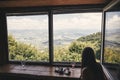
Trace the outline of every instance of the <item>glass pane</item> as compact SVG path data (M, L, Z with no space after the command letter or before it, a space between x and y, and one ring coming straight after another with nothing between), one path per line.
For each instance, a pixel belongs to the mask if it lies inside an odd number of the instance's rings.
M49 61L49 50L48 43L49 45L48 36L48 15L26 15L22 16L22 15L20 16L7 16L7 21L8 35L8 39L9 55L9 60L15 60L19 61L19 60L36 61Z
M81 53L84 48L90 46L88 47L92 47L95 51L97 61L99 61L100 56L100 52L101 36L101 20L102 14L100 13L73 13L71 14L54 14L53 17L53 22L54 44L54 61L57 62L80 62L81 60Z
M104 54L105 62L108 63L120 63L120 12L107 12L106 15L106 22L105 37L105 49Z

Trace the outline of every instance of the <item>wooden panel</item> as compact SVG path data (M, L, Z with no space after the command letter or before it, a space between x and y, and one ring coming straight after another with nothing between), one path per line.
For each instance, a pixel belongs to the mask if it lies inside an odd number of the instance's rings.
M91 4L104 4L105 2L105 0L10 0L6 1L0 1L0 7L28 7L43 6L53 6L68 5L76 5Z

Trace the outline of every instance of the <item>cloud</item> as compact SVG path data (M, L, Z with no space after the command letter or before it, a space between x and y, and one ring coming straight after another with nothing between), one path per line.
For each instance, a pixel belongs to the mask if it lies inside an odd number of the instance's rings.
M7 17L7 26L8 26L8 29L45 29L45 28L48 28L48 20L47 17L44 17L45 18L39 19L39 18L41 18L39 15L36 19L35 18L33 19L32 18L26 17L25 16L22 16L22 17L14 17L15 16ZM37 19L38 18L38 19Z
M107 29L119 29L120 27L120 16L116 14L113 15L108 19L107 20L106 24L107 23L106 27L107 25ZM109 16L108 15L108 17L109 17Z
M101 26L101 22L102 14L100 13L80 13L76 14L72 14L60 15L56 15L53 17L54 21L53 20L54 24L53 22L54 26L54 28L57 29L63 29L61 28L65 29L63 28L72 29L76 29L74 28L79 29L97 29L98 30L99 29L100 31ZM59 18L62 17L64 18Z
M93 30L99 30L100 32L101 27L101 23L102 13L78 13L74 14L58 14L53 16L53 21L54 29L88 29L86 30L90 29L88 30L92 29L91 30L95 29ZM33 17L24 16L18 17L14 16L10 16L10 18L8 15L7 20L8 29L43 29L48 28L48 17L46 16L43 17L39 16L31 16Z

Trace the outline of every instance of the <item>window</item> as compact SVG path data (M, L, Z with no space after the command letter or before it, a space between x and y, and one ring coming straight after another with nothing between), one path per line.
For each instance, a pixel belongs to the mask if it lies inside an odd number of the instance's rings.
M52 15L53 17L53 19L49 19L50 17L48 18L48 14L23 14L22 13L17 15L18 14L11 14L13 15L8 14L7 17L8 38L9 58L10 61L18 61L25 60L35 62L52 62L50 58L52 55L53 61L54 62L81 62L81 56L82 50L86 47L90 46L91 47L95 50L96 58L96 59L98 62L100 58L101 44L101 21L102 13L98 12L92 13L69 13L55 14L54 11ZM52 46L53 44L53 48L49 48ZM54 21L49 21L49 20L53 20ZM52 24L53 24L53 26L49 25ZM52 45L48 44L51 43ZM50 37L49 35L50 33ZM50 51L51 49L51 53Z
M102 14L100 13L71 13L67 14L53 14L53 27L54 47L54 62L80 62L81 60L81 56L82 50L86 47L90 46L91 47L95 50L96 56L97 61L99 61L100 57L100 53L101 37L101 20Z
M105 46L104 51L104 61L107 63L114 63L115 64L120 63L120 12L106 12L106 23L105 27L106 25L105 34L105 43L104 48Z
M7 18L8 37L8 41L9 55L9 60L19 61L22 60L33 61L37 61L48 62L49 60L49 42L48 35L49 37L48 32L48 16L47 14L33 15L16 15L12 14L12 16L8 15Z

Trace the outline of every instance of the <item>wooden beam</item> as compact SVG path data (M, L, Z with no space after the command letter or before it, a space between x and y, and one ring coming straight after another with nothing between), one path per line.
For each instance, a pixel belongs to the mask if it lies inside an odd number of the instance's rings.
M78 5L93 4L104 4L105 2L105 0L7 0L3 1L0 1L0 5L1 9L3 7L33 7L38 6L36 7L41 6L54 6L69 5Z

